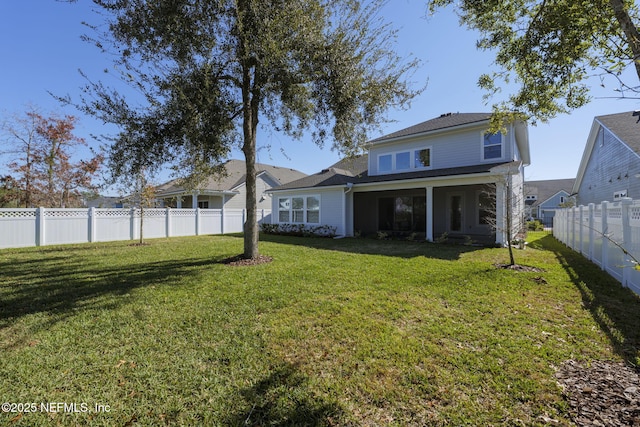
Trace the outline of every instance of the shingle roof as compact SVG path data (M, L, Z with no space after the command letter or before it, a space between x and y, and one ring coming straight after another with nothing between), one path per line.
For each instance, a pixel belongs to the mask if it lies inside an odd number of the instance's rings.
M536 195L537 197L536 201L531 206L537 206L550 198L560 191L563 190L570 194L572 193L572 189L575 182L574 178L569 179L560 179L550 180L528 181L525 182L525 195Z
M245 182L246 174L245 161L232 159L225 162L225 175L219 176L211 176L204 185L199 186L199 190L216 191L224 192L232 190ZM256 168L258 172L266 172L281 184L285 184L289 182L297 180L306 176L306 174L291 168L280 167L266 164L257 163ZM164 193L174 193L184 191L184 188L180 186L179 180L172 180L157 187L157 193L160 195Z
M435 118L386 135L370 141L372 143L378 143L397 138L439 130L468 124L477 123L489 120L491 116L491 113L447 113Z
M596 119L600 122L638 154L640 154L640 115L633 116L633 111L601 116L597 116Z
M339 186L343 186L348 183L357 184L374 183L405 180L440 177L454 175L461 175L490 172L492 168L501 165L511 163L506 162L476 165L462 167L428 170L390 174L369 176L368 173L368 155L365 154L354 158L346 158L326 169L320 172L275 188L273 190L285 190L318 187Z

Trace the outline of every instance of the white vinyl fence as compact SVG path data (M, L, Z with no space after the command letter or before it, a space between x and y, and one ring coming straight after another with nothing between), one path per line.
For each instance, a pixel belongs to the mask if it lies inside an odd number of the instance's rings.
M635 264L634 259L640 260L640 200L633 200L629 198L625 198L615 203L607 202L597 205L592 204L571 208L556 211L553 227L553 236L574 250L581 253L619 281L624 285L640 295L640 272L634 268Z
M32 209L0 209L0 249L46 245L139 239L140 221L140 209L102 209L98 208L82 209L66 209L34 208ZM143 238L153 238L242 232L247 210L241 209L167 209L145 209L143 221ZM271 210L257 210L259 223L271 223Z

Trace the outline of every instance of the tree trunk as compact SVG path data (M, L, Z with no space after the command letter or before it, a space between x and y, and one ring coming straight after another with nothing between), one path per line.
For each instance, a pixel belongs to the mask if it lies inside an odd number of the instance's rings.
M627 9L624 4L623 0L609 0L609 2L614 11L615 16L626 37L626 40L633 53L634 64L639 80L640 78L640 34L630 17Z
M257 219L257 196L256 173L256 135L258 120L258 103L259 94L252 91L251 78L251 66L245 65L243 73L243 130L244 142L242 150L245 156L246 172L246 221L244 225L244 257L248 259L254 259L259 257L258 241L259 237Z

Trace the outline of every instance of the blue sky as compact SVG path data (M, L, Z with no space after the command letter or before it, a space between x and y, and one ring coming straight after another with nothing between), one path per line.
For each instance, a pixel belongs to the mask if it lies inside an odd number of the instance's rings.
M110 59L79 37L88 31L80 22L100 24L100 17L92 11L92 3L87 0L80 0L74 4L49 0L1 0L0 5L0 56L2 63L0 74L0 120L25 111L30 104L39 107L43 112L78 115L79 119L76 135L86 138L91 145L97 145L89 135L105 133L104 125L69 108L63 109L47 92L76 98L85 82L77 70L82 70L94 79L104 79L103 70L111 66ZM408 111L390 111L388 117L395 122L384 125L382 135L451 112L482 112L492 110L483 100L483 91L476 86L478 76L491 69L492 54L475 50L476 34L460 26L457 18L451 10L445 10L425 19L425 0L392 0L382 13L399 30L397 48L401 56L413 55L422 61L422 66L415 72L413 79L419 87L427 82L426 89L413 103ZM614 82L608 82L606 88L600 88L598 79L594 79L592 93L595 98L592 103L570 114L530 128L530 137L532 164L526 169L527 179L534 180L575 177L594 116L640 109L640 101L615 99ZM294 141L283 135L264 130L259 135L259 161L296 169L309 174L316 172L339 160L339 154L327 148L320 149L308 141ZM232 157L243 159L242 152L236 151ZM0 175L3 171L5 162L0 162ZM166 175L158 178L159 182L166 179Z

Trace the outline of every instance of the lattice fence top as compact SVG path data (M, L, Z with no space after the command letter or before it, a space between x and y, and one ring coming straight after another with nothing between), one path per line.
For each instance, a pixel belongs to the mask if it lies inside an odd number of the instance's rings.
M35 218L37 214L37 210L35 208L31 209L0 209L0 218Z
M112 208L101 209L103 208L95 210L96 217L108 218L115 217L122 217L127 218L131 216L130 210L126 209Z
M640 206L632 206L630 210L630 219L632 220L636 220L636 221L640 220Z
M88 214L88 209L45 209L44 213L46 217L51 217L80 218L87 218Z
M172 209L171 211L171 215L174 216L194 216L196 213L196 209Z
M620 219L622 218L622 209L619 207L609 208L607 214L609 218Z

